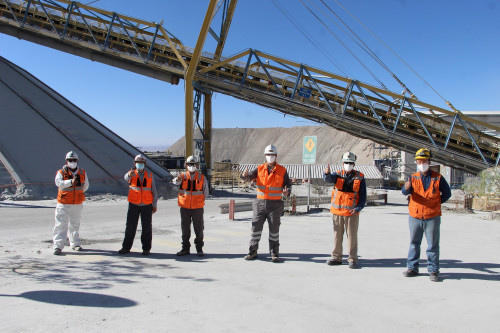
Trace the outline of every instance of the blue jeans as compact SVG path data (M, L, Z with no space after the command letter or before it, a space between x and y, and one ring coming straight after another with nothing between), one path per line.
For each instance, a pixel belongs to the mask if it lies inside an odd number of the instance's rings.
M428 273L439 273L439 252L440 230L441 217L439 216L428 219L419 219L409 216L410 242L407 263L407 268L417 272L419 271L420 247L424 232L425 234L428 246L426 251L428 263Z

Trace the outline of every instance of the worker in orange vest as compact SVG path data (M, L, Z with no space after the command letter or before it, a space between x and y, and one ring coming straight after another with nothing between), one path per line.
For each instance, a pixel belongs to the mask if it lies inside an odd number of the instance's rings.
M204 244L204 220L203 216L204 212L205 198L209 195L208 183L205 177L198 169L198 163L197 158L193 156L189 156L185 163L187 171L179 174L173 181L173 185L179 185L178 200L178 205L180 208L182 236L182 247L181 251L177 252L177 256L182 256L190 254L191 220L192 222L195 235L194 243L196 247L197 254L200 258L204 256L203 248Z
M441 214L441 204L447 201L451 196L451 191L449 185L441 174L440 174L429 169L432 155L430 149L422 148L417 151L415 155L415 159L417 166L417 172L412 174L403 186L402 191L403 194L409 196L409 216L410 244L407 262L407 270L402 274L406 277L413 277L419 275L419 269L420 247L424 232L428 243L427 254L429 278L433 282L439 281L439 253Z
M57 204L55 214L55 225L53 233L53 239L54 255L60 255L65 245L68 235L71 248L76 251L82 251L81 243L79 233L81 214L85 197L84 193L89 187L89 183L88 176L84 170L79 168L78 163L78 156L76 152L71 151L66 154L66 163L56 174L55 183L58 188Z
M145 170L146 158L143 154L139 154L134 159L135 166L124 175L124 179L129 183L129 190L128 199L129 203L127 215L126 227L124 239L119 254L125 254L129 253L132 247L134 240L140 215L142 230L141 236L142 250L142 255L149 255L152 245L152 216L157 210L157 193L153 175L152 173Z
M279 262L279 236L280 218L283 211L284 205L281 199L282 195L289 196L290 194L292 185L286 169L276 162L277 156L277 148L273 145L268 145L264 151L266 162L249 173L247 167L240 177L246 181L251 181L256 180L257 190L257 197L253 204L253 214L250 245L248 254L243 258L246 260L252 260L257 258L258 245L260 240L265 220L267 219L269 228L269 249L272 262Z
M331 174L329 165L325 168L324 181L335 184L332 193L331 205L330 210L333 214L334 242L334 248L331 259L327 260L328 265L342 265L342 248L344 229L347 235L349 256L348 257L349 268L354 269L358 267L358 244L357 237L359 222L359 213L364 208L366 201L366 185L364 175L360 172L354 169L357 156L351 152L346 152L342 158L343 169Z

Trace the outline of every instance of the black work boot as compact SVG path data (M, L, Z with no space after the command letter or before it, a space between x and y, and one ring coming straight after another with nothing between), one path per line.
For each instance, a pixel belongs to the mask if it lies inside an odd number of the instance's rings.
M177 255L178 256L182 256L189 255L190 253L190 252L189 248L183 248L181 251L177 252L176 256Z

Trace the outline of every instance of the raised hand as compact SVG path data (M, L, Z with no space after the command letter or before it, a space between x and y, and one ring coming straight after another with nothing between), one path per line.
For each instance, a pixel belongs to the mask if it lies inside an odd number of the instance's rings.
M408 179L405 183L404 186L405 190L406 190L408 191L411 187L411 182L409 177Z

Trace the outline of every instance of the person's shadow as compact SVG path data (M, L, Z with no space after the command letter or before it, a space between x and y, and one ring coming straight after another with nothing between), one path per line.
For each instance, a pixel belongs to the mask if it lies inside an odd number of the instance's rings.
M500 264L494 263L476 263L464 262L459 260L449 259L442 259L440 262L441 273L439 275L441 279L459 280L468 279L494 281L500 281ZM386 259L360 259L359 262L361 268L375 268L379 267L390 268L401 268L403 271L406 267L406 258L388 258ZM425 259L420 259L420 272L421 274L427 271L427 263ZM453 269L460 270L460 272L453 272Z
M53 290L38 290L36 291L32 291L26 292L16 295L0 294L0 297L19 297L35 301L46 303L68 306L92 307L113 308L133 307L138 303L132 300L120 297L95 293L71 291Z

